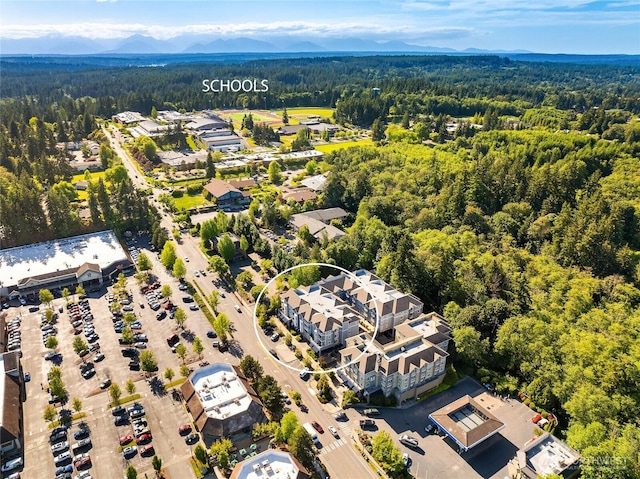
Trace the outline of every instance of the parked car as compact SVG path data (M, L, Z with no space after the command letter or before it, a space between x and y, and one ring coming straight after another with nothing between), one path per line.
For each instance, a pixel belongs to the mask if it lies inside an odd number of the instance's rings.
M61 453L54 458L54 465L59 466L68 462L70 462L72 457L70 452L69 451Z
M333 416L335 420L340 421L345 421L348 419L346 414L342 411L341 412L335 413Z
M129 435L126 435L119 438L119 444L122 445L128 444L132 442L134 439L133 435Z
M136 438L136 444L144 444L151 441L152 437L150 433L145 433Z
M122 453L125 458L128 458L134 456L137 452L137 448L133 446L129 446L131 447L127 447L122 450Z
M98 362L102 361L105 357L106 356L102 353L100 352L95 355L93 360L96 362Z
M365 429L376 429L376 425L374 420L368 419L363 419L359 421L360 428Z
M179 434L181 435L185 435L189 433L192 429L192 428L191 424L184 424L179 427Z
M374 408L363 409L363 414L367 416L376 416L380 414L378 409Z
M152 444L147 445L140 448L140 455L143 456L153 456L155 453L154 448Z
M199 307L195 304L191 304L189 308L191 311L195 311L199 310Z
M328 426L328 429L334 437L338 438L339 436L337 429L333 426L332 425Z
M4 462L0 470L3 473L8 472L17 468L23 465L23 461L22 457L17 457L8 460Z
M69 449L69 443L66 441L62 442L60 442L56 443L51 446L51 450L54 455L56 455L61 452Z
M103 389L107 389L111 384L111 380L108 378L107 378L100 384L100 388Z
M400 435L399 442L409 447L415 448L419 446L419 443L417 439L407 435L405 434L401 436Z
M85 428L82 428L73 433L74 439L79 440L80 440L89 436L90 432L89 430Z
M189 445L194 444L200 440L199 435L195 433L192 433L187 436L186 435L185 442Z
M90 457L88 453L83 453L85 454L79 454L75 456L74 455L73 461L75 468L78 469L90 463L91 461Z

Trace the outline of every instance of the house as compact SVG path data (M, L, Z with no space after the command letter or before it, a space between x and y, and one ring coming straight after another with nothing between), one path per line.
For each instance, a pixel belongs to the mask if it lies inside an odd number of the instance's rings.
M285 201L293 200L301 204L307 201L313 201L317 198L317 194L313 191L305 189L298 190L292 191L286 193L282 195L282 199Z
M229 180L228 183L232 186L240 190L247 190L253 187L258 185L257 178L249 178L245 179L237 179Z
M202 434L204 441L209 445L220 438L229 438L233 442L235 438L250 434L254 424L267 422L262 404L257 394L237 367L224 363L216 363L198 369L191 374L180 388L183 397L187 408L191 415L196 429Z
M324 189L327 178L324 174L320 174L301 180L301 184L312 190L316 191L320 191Z
M347 234L338 228L324 223L316 218L311 217L305 213L300 213L291 216L289 222L295 231L299 231L303 226L307 226L311 235L318 241L327 240L336 240Z
M460 452L466 452L485 441L503 429L505 425L485 408L468 395L455 401L430 414L429 418L439 430L451 439L458 447Z
M216 179L212 179L208 184L204 186L205 191L213 198L215 199L219 207L221 208L234 205L250 203L251 199L250 195L248 196L237 188L222 180Z
M280 135L294 135L301 129L306 127L303 125L297 124L299 125L285 125L280 127L275 131Z
M334 208L322 209L310 211L303 213L307 217L315 219L322 222L326 224L330 223L334 219L342 220L348 216L347 212L341 208Z
M341 128L337 125L316 121L318 120L310 120L308 121L304 121L299 124L305 126L310 129L311 133L316 134L321 134L326 131L330 135L328 136L333 136Z

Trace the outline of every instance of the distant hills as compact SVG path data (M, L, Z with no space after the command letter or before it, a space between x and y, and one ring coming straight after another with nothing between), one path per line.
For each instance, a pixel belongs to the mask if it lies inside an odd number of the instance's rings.
M110 54L153 54L166 53L170 54L183 53L191 54L212 53L254 53L325 52L394 52L437 53L530 53L522 50L510 51L488 51L473 49L459 51L449 48L419 45L398 41L380 42L353 37L335 38L306 38L278 37L266 39L242 37L224 39L200 35L183 35L167 40L159 40L149 36L133 35L124 39L108 39L94 40L81 37L69 37L51 35L38 38L10 39L0 38L0 52L4 55L16 54L37 55L63 54L69 55Z

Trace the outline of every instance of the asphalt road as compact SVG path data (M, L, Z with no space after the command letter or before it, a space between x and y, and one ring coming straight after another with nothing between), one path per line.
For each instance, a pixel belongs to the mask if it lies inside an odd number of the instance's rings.
M234 364L238 364L243 355L249 354L259 360L265 371L276 378L285 392L291 389L301 392L303 402L308 408L308 412L303 412L293 405L301 423L316 419L325 429L332 424L340 431L340 438L336 439L327 431L319 438L323 446L320 453L322 460L332 477L344 477L344 470L350 470L351 477L372 478L378 477L365 462L349 441L349 435L356 426L359 415L353 411L349 412L350 422L335 422L331 414L339 409L338 405L332 404L322 405L309 390L313 380L305 382L300 379L298 372L290 369L277 362L259 343L254 328L253 305L247 306L231 292L222 290L225 294L225 298L220 297L218 311L226 314L233 323L234 346L227 352L222 354L222 361ZM184 234L180 243L175 242L177 257L188 258L186 279L197 283L207 296L217 287L213 283L214 276L211 272L205 276L195 277L193 272L207 269L208 262L202 253L198 243L199 239ZM136 187L148 188L139 174L133 163L117 143L116 148ZM200 320L187 320L187 327L194 330L200 338L207 338L201 334L210 328L207 321L200 313ZM170 231L174 228L170 215L163 215L161 224ZM267 347L286 348L282 339L275 346L266 336L263 341ZM303 366L295 359L292 365L298 368ZM238 313L234 307L237 303L241 307L242 313ZM163 191L154 189L154 199ZM211 345L211 341L207 341L207 350ZM104 132L113 139L109 131ZM160 271L158 267L154 267L154 271ZM187 310L189 318L191 312Z

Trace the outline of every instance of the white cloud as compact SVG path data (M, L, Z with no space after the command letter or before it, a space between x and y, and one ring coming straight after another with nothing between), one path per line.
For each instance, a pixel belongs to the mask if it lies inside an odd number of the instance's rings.
M284 22L264 23L253 22L233 24L197 24L177 26L169 26L134 24L81 23L25 25L4 25L2 34L3 38L36 38L48 35L67 36L79 36L94 39L105 39L124 38L134 34L151 36L157 39L169 39L184 34L199 35L214 35L223 37L288 35L294 36L339 37L356 35L372 38L386 38L391 35L404 38L411 36L429 37L469 35L474 29L467 27L445 27L439 26L427 27L408 24L389 25L374 23L348 22L337 23L301 22Z

